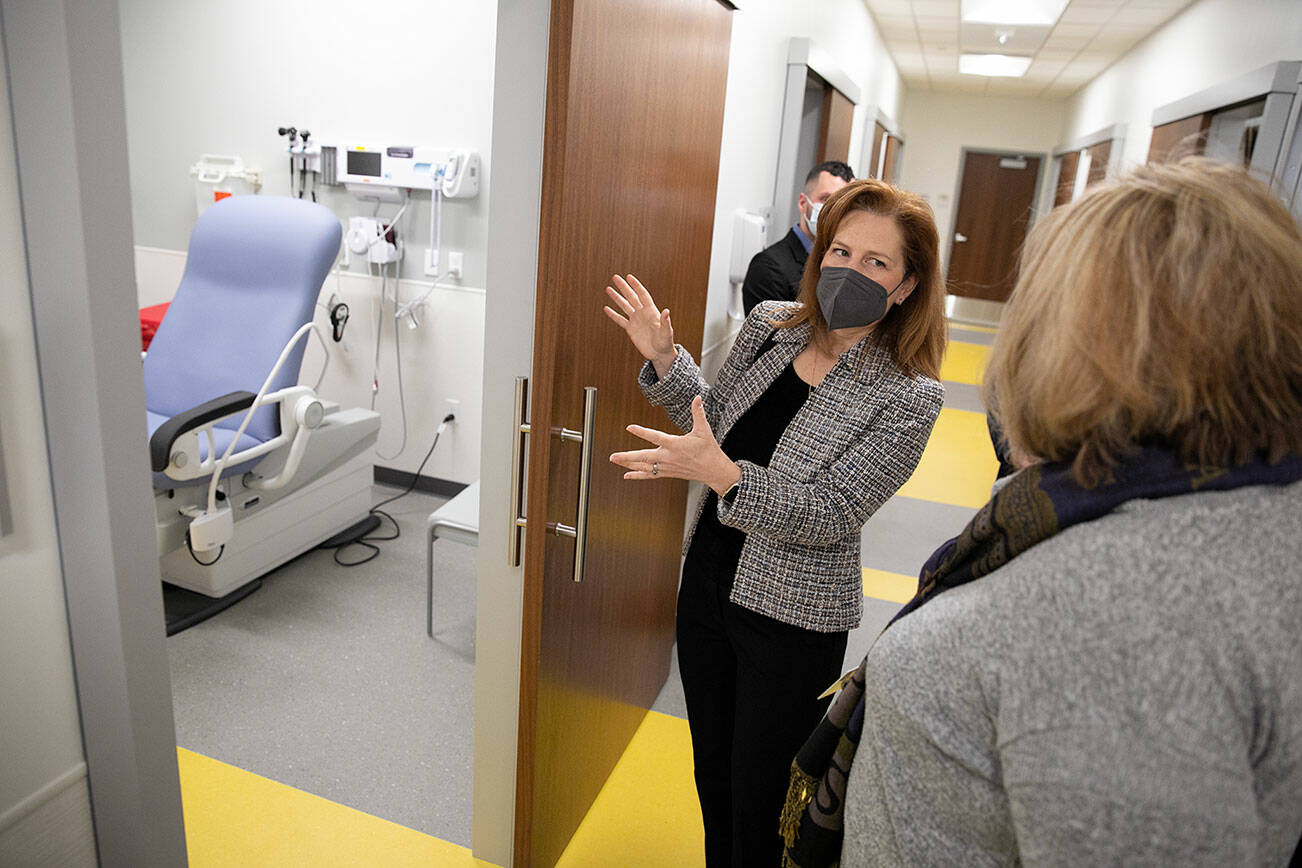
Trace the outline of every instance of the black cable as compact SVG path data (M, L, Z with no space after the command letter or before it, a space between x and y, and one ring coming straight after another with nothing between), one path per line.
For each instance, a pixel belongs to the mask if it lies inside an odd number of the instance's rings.
M356 540L334 547L333 558L336 564L346 567L358 566L372 560L379 555L381 549L372 542L389 541L399 538L401 533L399 525L391 515L379 508L407 496L414 490L419 480L421 472L436 448L444 428L449 423L455 420L455 414L448 413L438 427L434 440L413 476L410 484L400 493L381 501L370 508L367 515L375 515L387 518L393 526L393 534L388 536L375 536L368 534ZM340 551L352 545L359 545L370 550L370 554L360 560L354 561L340 561Z
M200 560L192 546L189 530L187 527L185 538L187 548L193 560L201 566L206 567L214 565L221 557L224 552L224 545L220 546L217 556L211 561L205 562Z

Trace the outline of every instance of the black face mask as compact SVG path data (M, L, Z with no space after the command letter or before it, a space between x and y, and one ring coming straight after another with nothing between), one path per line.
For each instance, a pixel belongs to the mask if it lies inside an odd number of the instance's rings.
M871 325L882 319L888 311L890 298L903 282L889 292L880 284L853 268L833 266L822 268L817 287L818 302L829 329L853 328Z

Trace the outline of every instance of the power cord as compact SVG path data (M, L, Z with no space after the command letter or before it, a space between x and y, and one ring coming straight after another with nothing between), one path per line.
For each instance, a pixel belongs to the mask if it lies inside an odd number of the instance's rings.
M424 467L432 455L446 426L455 420L455 413L448 413L439 424L432 444L413 475L411 483L400 493L383 500L371 507L367 514L387 519L393 527L393 534L384 536L375 536L369 532L355 540L332 546L321 545L317 548L334 548L333 557L336 564L345 567L355 567L366 563L379 556L380 550L373 542L391 541L399 538L401 532L398 524L392 516L380 508L406 496L414 490ZM353 545L361 546L369 550L369 554L359 560L353 561L340 560L340 552ZM375 525L373 529L378 529L381 522Z

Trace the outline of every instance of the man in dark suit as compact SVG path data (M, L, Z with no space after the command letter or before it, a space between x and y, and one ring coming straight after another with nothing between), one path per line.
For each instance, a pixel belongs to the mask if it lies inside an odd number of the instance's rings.
M817 215L823 204L831 195L854 179L850 166L840 161L828 161L817 165L809 172L803 189L798 198L799 219L781 240L755 255L750 262L742 287L743 308L747 316L759 302L770 299L795 300L799 292L800 282L816 231Z

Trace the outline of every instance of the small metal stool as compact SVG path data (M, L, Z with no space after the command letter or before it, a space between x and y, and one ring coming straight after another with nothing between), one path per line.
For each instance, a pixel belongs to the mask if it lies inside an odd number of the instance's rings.
M477 546L478 540L479 496L479 481L477 480L431 514L427 520L427 635L433 639L434 584L433 545L436 539L444 538L472 546Z

